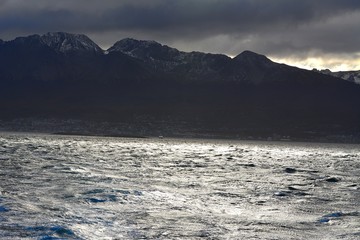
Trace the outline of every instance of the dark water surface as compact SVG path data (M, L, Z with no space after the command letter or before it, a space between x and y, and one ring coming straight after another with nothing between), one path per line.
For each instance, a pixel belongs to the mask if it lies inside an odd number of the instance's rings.
M351 145L232 141L198 140L109 138L1 133L0 138L0 239L360 239L360 145Z

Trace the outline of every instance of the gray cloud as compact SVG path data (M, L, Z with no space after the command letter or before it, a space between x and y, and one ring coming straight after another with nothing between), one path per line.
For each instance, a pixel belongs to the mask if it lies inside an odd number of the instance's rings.
M283 0L155 0L120 1L112 0L103 1L97 0L0 0L0 38L10 39L18 35L56 31L78 32L87 34L103 47L107 47L121 38L129 36L145 39L153 39L186 50L197 50L235 55L246 49L278 57L284 57L296 54L305 56L315 52L320 54L351 54L360 52L360 29L357 25L360 21L360 0L303 0L299 1Z

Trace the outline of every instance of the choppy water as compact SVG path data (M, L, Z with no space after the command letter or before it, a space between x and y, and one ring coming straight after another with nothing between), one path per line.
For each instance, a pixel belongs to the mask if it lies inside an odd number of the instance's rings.
M360 145L340 145L295 143L150 139L134 139L12 134L2 133L0 139L0 239L7 239L360 239Z

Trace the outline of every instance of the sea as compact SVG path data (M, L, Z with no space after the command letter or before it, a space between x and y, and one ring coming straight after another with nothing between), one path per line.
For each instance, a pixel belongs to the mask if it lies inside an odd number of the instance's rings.
M123 138L57 135L26 133L0 133L0 239L39 239L43 240L64 239L360 239L360 145L263 141L149 138Z

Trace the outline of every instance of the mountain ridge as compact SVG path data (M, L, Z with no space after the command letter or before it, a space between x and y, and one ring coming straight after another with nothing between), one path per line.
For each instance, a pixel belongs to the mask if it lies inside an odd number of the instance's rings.
M0 44L4 44L14 42L20 42L29 39L35 40L39 40L46 45L60 52L64 53L71 50L70 45L68 49L66 46L66 41L70 41L73 45L80 44L82 45L83 49L79 48L72 50L89 50L106 55L110 52L121 52L125 54L130 56L140 58L135 54L131 54L131 51L126 51L125 49L121 49L122 45L119 49L118 43L119 44L126 42L136 43L143 46L141 48L155 46L159 49L164 48L177 54L184 54L195 55L199 54L203 55L220 56L229 59L237 59L238 57L247 55L248 59L251 56L256 56L258 59L262 57L264 61L275 63L264 55L249 50L245 50L232 58L224 54L218 53L210 53L195 51L185 52L158 42L153 40L140 40L132 38L124 38L116 42L110 47L107 49L103 49L87 36L84 34L71 33L63 32L48 32L42 35L36 34L25 36L16 37L15 39L6 41L0 39ZM348 77L338 77L344 74L358 73L360 70L343 71L337 72L333 72L328 69L321 70L313 69L312 71L330 75L341 78L348 81ZM285 64L281 64L288 66L301 69L301 68Z
M89 78L100 78L102 73L108 77L107 71L114 73L114 69L107 69L103 62L114 60L131 63L133 68L142 69L148 72L148 77L158 78L187 79L191 81L237 81L256 84L267 81L286 81L290 78L300 81L306 74L306 78L325 78L321 76L312 74L322 74L318 72L305 70L299 68L273 62L265 56L246 50L232 58L222 54L217 54L197 52L184 52L159 43L155 41L149 41L126 38L117 42L107 50L102 49L88 37L82 34L74 34L58 32L41 35L32 35L25 37L18 37L13 40L3 42L0 46L4 56L3 65L7 65L6 56L13 62L9 69L17 65L16 62L22 61L37 65L31 69L37 73L26 72L26 77L44 79L49 76L42 77L41 70L50 67L43 63L47 57L52 68L58 68L58 72L66 67L76 69L69 63L81 62L78 75L81 75L80 71L84 72L83 75ZM78 54L88 53L98 55L85 57L77 56L67 58L57 54ZM14 59L11 55L12 50L19 51L19 56L24 55L24 59ZM90 68L98 68L93 77L87 75L86 72L96 70ZM121 77L119 71L116 76L112 76L110 81L115 81ZM20 76L22 66L16 66ZM341 79L338 75L332 74L333 77ZM69 78L81 78L81 76L75 76ZM42 61L41 65L35 62ZM7 72L4 66L2 71ZM15 74L10 71L8 75ZM38 54L44 54L43 58ZM98 66L89 66L93 64Z
M119 40L108 52L98 49L96 44L83 35L55 33L41 36L35 35L17 38L0 44L0 119L5 118L10 119L28 117L33 118L84 119L99 121L129 122L136 125L146 123L150 126L159 122L169 123L165 127L170 131L185 125L181 131L198 131L226 136L256 133L262 135L266 135L280 132L287 135L306 134L312 132L318 134L351 134L359 132L360 112L360 85L335 77L274 62L265 56L245 50L233 59L225 55L196 52L184 52L153 41L143 41L131 39Z

